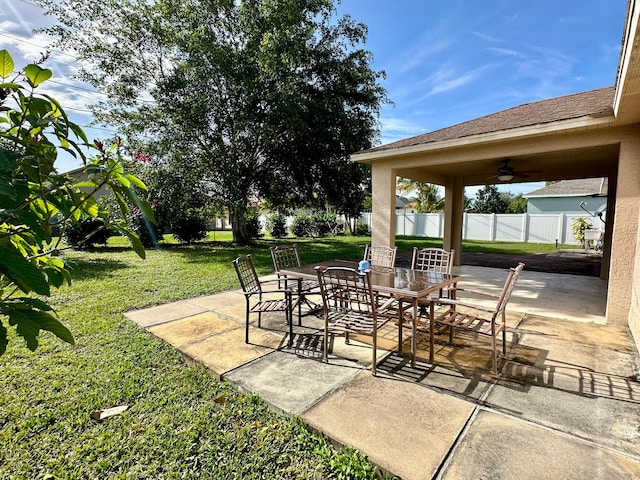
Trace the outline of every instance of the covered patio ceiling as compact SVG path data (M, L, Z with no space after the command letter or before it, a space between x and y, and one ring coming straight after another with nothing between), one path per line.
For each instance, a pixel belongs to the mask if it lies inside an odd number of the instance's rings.
M465 186L505 183L511 183L545 181L554 181L579 178L606 177L615 176L619 153L619 143L600 145L562 150L541 152L518 155L507 155L505 149L505 155L475 159L473 150L464 152L465 159L452 160L451 156L442 153L426 156L430 161L419 166L409 166L395 169L397 176L419 181L441 184L446 184L447 177L461 177ZM498 168L503 167L503 161L508 160L516 175L508 182L501 182L497 177Z

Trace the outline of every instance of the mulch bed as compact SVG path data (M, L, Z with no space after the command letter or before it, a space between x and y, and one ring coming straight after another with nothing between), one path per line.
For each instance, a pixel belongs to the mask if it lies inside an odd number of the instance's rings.
M501 268L505 269L516 266L520 262L525 263L525 270L532 271L600 277L602 256L578 250L572 251L565 250L551 253L528 255L511 255L484 253L462 253L461 265ZM398 251L395 265L402 267L410 267L411 261L411 252L402 252Z

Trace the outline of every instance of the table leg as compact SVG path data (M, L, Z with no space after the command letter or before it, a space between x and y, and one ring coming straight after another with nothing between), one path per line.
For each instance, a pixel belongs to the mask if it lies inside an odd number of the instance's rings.
M302 313L301 312L303 294L302 291L302 278L300 277L299 276L297 280L298 284L298 325L300 326L302 325L301 320Z
M398 301L398 316L399 314L398 323L398 352L402 354L402 347L403 315L403 308L402 303L403 303L401 298L399 298Z
M435 303L432 299L430 300L429 331L430 350L429 355L429 361L432 365L434 362L434 334L435 322L434 318L435 312Z
M416 297L413 301L413 314L412 327L411 350L412 359L411 362L412 368L415 368L416 348L417 325L418 313L418 300Z

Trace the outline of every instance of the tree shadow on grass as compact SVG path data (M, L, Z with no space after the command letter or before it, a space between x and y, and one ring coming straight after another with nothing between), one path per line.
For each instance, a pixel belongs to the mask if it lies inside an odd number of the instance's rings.
M94 279L109 276L115 271L125 269L129 267L126 263L119 260L103 259L75 259L66 261L68 267L71 272L72 281L79 281L89 279Z

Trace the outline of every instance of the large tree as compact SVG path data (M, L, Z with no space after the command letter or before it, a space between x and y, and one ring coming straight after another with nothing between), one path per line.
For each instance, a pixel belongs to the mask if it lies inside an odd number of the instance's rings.
M508 201L500 193L496 185L486 185L476 193L476 198L472 205L471 212L476 213L493 213L497 214L506 213L508 204Z
M244 223L251 199L264 198L277 207L319 198L339 206L343 192L359 187L346 182L361 178L360 170L348 160L351 153L370 147L377 134L379 106L387 98L378 81L383 73L371 70L371 54L358 46L366 40L366 26L353 22L349 17L337 18L332 0L108 0L98 3L82 0L39 0L49 12L57 16L60 24L48 30L62 46L74 49L83 66L78 75L108 95L108 100L96 106L97 119L112 125L139 142L156 160L170 163L186 177L200 179L210 193L230 210L235 241L245 243L250 239Z

